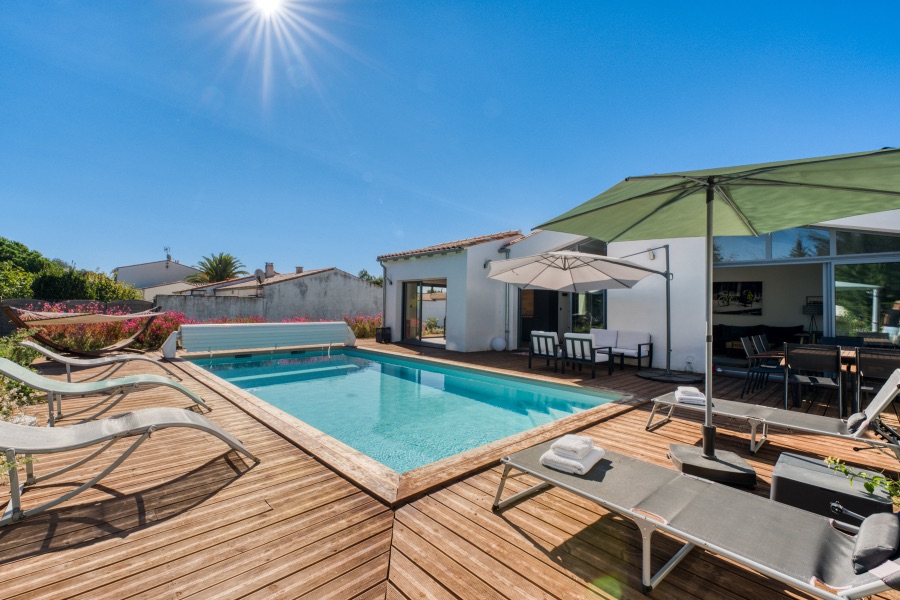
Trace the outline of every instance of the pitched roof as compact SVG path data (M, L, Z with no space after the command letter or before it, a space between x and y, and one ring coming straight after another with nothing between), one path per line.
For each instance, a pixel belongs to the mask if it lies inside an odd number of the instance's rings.
M235 289L254 288L258 285L266 286L276 284L295 279L318 274L336 269L336 267L329 267L327 268L316 269L295 273L277 274L264 280L262 284L257 284L255 276L248 278L252 281L246 281L246 278L242 278L231 283L222 286L218 289Z
M378 261L393 259L462 250L480 244L493 241L499 241L522 236L520 229L498 233L439 244L423 248L381 255L377 257Z
M535 229L530 233L519 237L508 242L504 247L508 247L518 243L535 235L539 233L544 230L539 229Z
M114 268L113 271L117 271L121 269L148 265L165 263L176 264L181 267L185 267L199 272L201 270L190 265L186 265L174 260L159 260L157 261L152 261L148 262L129 265L119 266Z

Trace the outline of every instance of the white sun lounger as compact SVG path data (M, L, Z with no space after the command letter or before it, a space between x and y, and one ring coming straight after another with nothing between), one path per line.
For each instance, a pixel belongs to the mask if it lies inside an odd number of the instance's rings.
M891 375L863 412L854 414L847 420L733 401L713 399L712 415L748 422L751 430L750 451L755 454L765 442L770 427L784 428L794 432L817 434L853 440L872 446L889 448L900 460L900 440L894 430L881 421L879 415L888 408L900 392L900 368ZM703 413L705 405L678 402L673 392L652 400L653 406L646 427L647 431L655 429L669 422L676 408ZM885 440L863 437L868 429ZM668 407L664 417L654 421L658 411L662 412ZM759 432L761 436L757 442Z
M101 380L109 377L128 362L139 361L148 362L157 366L176 379L181 380L179 376L158 361L146 356L137 354L121 354L92 358L77 358L63 356L32 341L22 341L19 345L35 351L53 361L65 365L66 369L67 381L71 383L71 367L87 368L94 367L112 367L111 369L102 373Z
M93 486L116 468L156 431L168 428L182 427L200 430L218 438L235 450L255 462L260 462L239 441L204 416L185 409L164 407L144 409L100 420L57 428L31 427L0 421L0 451L4 452L8 465L15 465L20 457L24 458L26 481L20 487L17 468L13 468L9 471L11 499L0 519L0 527L42 512L67 500ZM138 437L117 459L95 476L77 488L39 506L22 511L21 506L21 496L26 486L31 486L69 471L88 462L108 449L117 441L127 437ZM33 455L58 453L103 443L101 447L89 455L49 474L35 477L31 460Z
M139 389L163 386L172 388L180 392L202 407L210 409L201 398L180 383L166 377L150 374L125 376L101 381L72 383L60 381L42 376L7 359L0 358L0 374L25 384L47 394L50 427L55 424L55 420L62 417L62 397L67 396L86 396L100 394L108 394L103 399L93 405L75 412L68 416L73 416L87 412L108 403L105 407L82 421L86 421L100 416L108 411L130 393ZM57 406L54 412L54 400Z
M583 476L567 474L543 466L539 459L554 441L550 441L503 458L504 469L493 506L495 512L553 485L567 490L632 520L639 529L642 540L642 586L647 594L696 546L814 595L832 600L857 598L900 587L900 557L896 554L868 571L858 574L854 572L852 556L856 542L855 538L834 528L831 519L743 491L682 474L672 470L608 451L602 460ZM651 538L655 531L661 531L686 542L654 575L651 565ZM504 500L500 497L512 469L532 475L542 482Z

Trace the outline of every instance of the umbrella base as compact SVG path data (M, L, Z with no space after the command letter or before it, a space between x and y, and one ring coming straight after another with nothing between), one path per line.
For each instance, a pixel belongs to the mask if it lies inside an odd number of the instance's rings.
M703 448L694 446L673 444L669 446L669 456L674 464L682 473L721 483L755 488L757 476L752 467L743 458L732 452L716 451L714 458L707 458L703 456Z
M660 369L644 369L636 372L636 376L646 379L661 382L682 384L693 383L701 383L704 379L703 374L699 373L678 372L674 371L667 371Z

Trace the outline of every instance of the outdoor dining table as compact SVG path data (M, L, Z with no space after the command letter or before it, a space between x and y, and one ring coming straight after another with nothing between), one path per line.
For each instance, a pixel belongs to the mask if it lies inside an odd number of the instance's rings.
M842 365L847 365L847 372L853 375L853 370L857 357L857 347L845 347L841 346L841 359ZM774 349L756 354L753 358L760 359L779 359L779 365L784 368L784 356L785 354L783 349ZM853 397L853 411L858 413L859 407L858 398ZM801 405L799 398L795 397L792 402L792 406L797 407ZM787 399L785 396L785 407L787 407ZM785 394L788 392L785 387Z

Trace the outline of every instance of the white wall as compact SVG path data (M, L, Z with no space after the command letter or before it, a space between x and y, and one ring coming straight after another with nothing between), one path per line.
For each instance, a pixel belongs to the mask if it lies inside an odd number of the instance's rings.
M116 277L119 282L126 283L138 288L142 288L179 281L192 274L200 272L196 269L173 261L160 261L116 268Z
M432 318L437 319L439 326L443 326L446 318L446 300L432 300L423 302L422 313L423 321Z
M144 300L153 301L157 295L169 295L179 291L187 290L194 287L192 284L181 281L170 283L144 288L142 290Z
M608 246L608 256L621 257L638 252L627 259L645 267L661 271L665 270L665 256L663 250L655 251L655 260L650 261L646 249L670 243L670 270L674 276L671 282L671 312L672 346L671 365L674 370L682 370L690 356L694 370L700 372L704 370L705 328L704 240L700 238L682 238L680 239L613 243ZM654 347L653 367L661 368L665 366L666 331L665 280L662 276L650 275L631 289L608 291L608 328L649 331Z
M393 341L401 340L403 325L402 320L403 282L416 281L434 279L447 279L446 320L447 324L445 332L446 348L450 350L466 351L466 322L467 266L465 250L453 253L423 256L384 262L386 269L385 294L385 314L384 325L392 328Z
M542 230L509 247L509 258L517 258L539 254L543 252L560 250L586 238L585 237L564 233ZM507 349L514 349L518 347L521 337L519 329L520 322L519 317L518 288L510 284L508 297L509 325L509 333L507 337ZM563 297L560 293L559 306L564 309L563 312L570 311L571 301L570 296ZM570 318L562 325L560 333L571 329ZM502 260L506 258L505 253L499 253L495 260Z
M765 325L778 326L809 325L810 316L802 314L802 308L807 296L823 296L822 264L780 265L754 267L716 268L714 272L714 282L762 281L762 316L714 314L713 323L718 324L741 326ZM822 316L818 315L817 320L818 329L822 329Z
M841 219L820 223L822 225L855 229L864 229L876 232L897 233L900 229L900 210L892 210Z
M478 351L489 350L491 340L495 337L504 337L504 291L506 284L487 277L488 271L484 262L501 259L506 256L498 251L506 242L500 242L489 242L467 249L468 277L467 283L469 308L467 314L466 351Z

